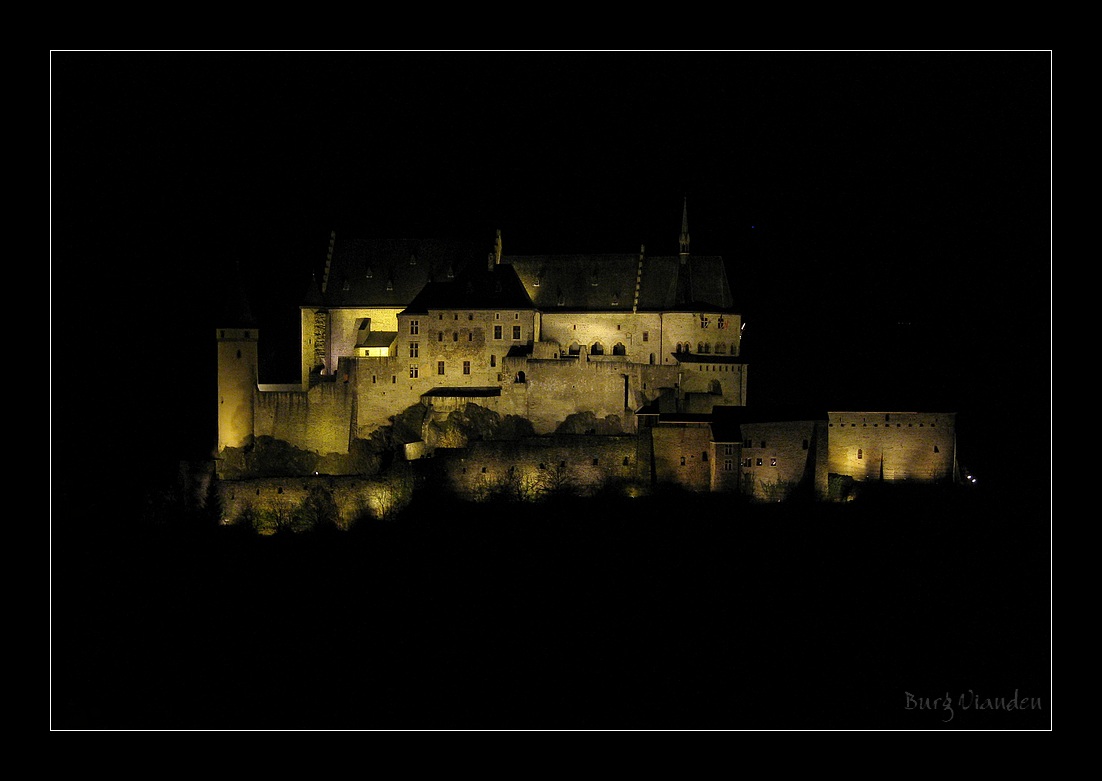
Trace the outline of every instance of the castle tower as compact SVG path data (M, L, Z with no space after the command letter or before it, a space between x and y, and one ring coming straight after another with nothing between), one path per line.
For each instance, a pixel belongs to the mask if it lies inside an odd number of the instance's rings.
M242 447L251 443L254 435L254 408L258 377L258 329L239 278L236 285L236 297L220 317L224 327L216 328L217 358L218 409L217 417L218 425L216 455L228 447Z

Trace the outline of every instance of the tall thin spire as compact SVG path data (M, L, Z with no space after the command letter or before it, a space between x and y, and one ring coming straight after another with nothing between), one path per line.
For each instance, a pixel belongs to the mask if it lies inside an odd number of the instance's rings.
M682 263L685 263L689 255L689 250L690 238L688 229L687 206L687 195L684 199L682 225L680 239L680 249L679 254Z

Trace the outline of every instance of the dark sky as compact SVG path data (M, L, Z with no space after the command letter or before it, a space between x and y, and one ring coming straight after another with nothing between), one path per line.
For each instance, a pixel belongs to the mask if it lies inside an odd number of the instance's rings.
M902 387L961 409L1021 410L1048 421L1051 404L1051 52L1027 52L54 52L51 56L51 219L52 411L55 421L81 417L94 392L128 375L155 396L104 394L105 412L78 433L190 453L203 448L213 409L213 336L222 275L236 264L256 278L252 287L271 372L284 371L276 352L295 358L297 305L312 270L324 261L328 233L469 238L491 244L495 228L502 228L506 253L583 252L676 252L683 196L688 197L693 251L727 257L737 302L746 317L751 400L892 403ZM156 418L166 406L176 411L169 423Z

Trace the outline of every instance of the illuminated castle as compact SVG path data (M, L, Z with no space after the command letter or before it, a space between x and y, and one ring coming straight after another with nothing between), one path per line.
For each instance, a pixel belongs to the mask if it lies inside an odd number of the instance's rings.
M480 494L488 486L529 476L533 485L567 484L586 492L611 483L641 487L672 484L699 491L735 491L762 499L784 498L802 486L821 498L830 494L829 478L938 481L955 476L954 414L906 412L830 412L781 416L747 405L747 366L741 356L742 318L736 311L723 257L692 255L685 205L677 255L649 255L646 250L624 255L511 256L504 252L500 230L488 256L456 242L346 240L331 233L325 267L301 306L301 377L292 385L263 384L258 376L258 331L247 319L218 328L218 459L223 479L249 476L248 455L258 441L281 442L303 454L316 473L362 475L361 446L402 423L401 459L433 459L440 480L463 495ZM460 424L480 420L477 432Z

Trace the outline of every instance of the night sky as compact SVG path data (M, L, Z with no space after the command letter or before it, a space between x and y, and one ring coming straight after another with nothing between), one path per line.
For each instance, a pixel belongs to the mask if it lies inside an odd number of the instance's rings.
M736 305L745 318L750 402L816 409L925 409L958 412L959 455L980 476L1050 508L1051 467L1024 464L1023 444L1051 440L1052 384L1052 56L1050 51L954 52L827 51L445 52L52 52L50 56L50 241L52 518L83 523L132 489L127 481L211 455L215 434L215 335L228 276L241 269L261 328L261 381L294 381L298 375L298 307L312 274L322 268L331 229L340 236L458 238L491 244L501 228L505 254L600 253L676 254L683 199L687 198L693 253L725 256Z

